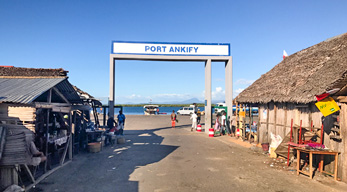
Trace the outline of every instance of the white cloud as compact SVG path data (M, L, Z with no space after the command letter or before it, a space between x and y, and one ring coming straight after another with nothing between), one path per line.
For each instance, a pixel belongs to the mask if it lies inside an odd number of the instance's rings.
M242 79L238 79L234 84L235 85L246 85L247 86L252 84L255 80Z
M150 97L153 98L158 99L162 99L166 98L164 99L170 98L181 99L185 99L190 98L190 95L188 94L157 94Z
M233 97L234 99L237 95L238 97L238 93L239 94L245 89L242 88L238 88L240 89L233 90Z
M141 95L139 95L133 94L129 96L125 96L125 98L130 99L142 98L141 97Z
M225 100L225 92L222 87L216 87L214 92L213 90L212 93L212 99L215 100Z

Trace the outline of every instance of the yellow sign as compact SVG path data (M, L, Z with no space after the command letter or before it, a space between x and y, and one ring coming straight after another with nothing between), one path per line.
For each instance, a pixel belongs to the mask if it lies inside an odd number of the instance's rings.
M317 106L317 107L325 117L340 110L339 106L337 104L332 97L327 97L329 98L326 98L314 104Z
M239 114L240 117L245 117L245 111L240 111Z

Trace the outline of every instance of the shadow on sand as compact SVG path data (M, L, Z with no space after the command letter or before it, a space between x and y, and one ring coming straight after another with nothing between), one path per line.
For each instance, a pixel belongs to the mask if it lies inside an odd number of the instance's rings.
M112 146L107 146L99 153L87 153L81 154L75 157L72 163L56 172L48 178L37 185L35 189L30 190L31 192L42 191L65 191L70 192L81 191L85 192L104 191L118 191L135 192L139 191L139 182L146 178L141 177L141 173L137 172L136 176L132 175L137 169L160 161L176 150L180 146L166 145L162 145L164 137L158 135L154 132L167 130L170 135L170 129L175 130L170 127L162 127L162 128L143 130L125 130L125 135L126 143ZM177 126L176 129L191 127L190 124Z
M164 127L162 128L153 129L147 130L133 130L125 131L126 139L126 143L121 145L117 145L117 148L113 150L114 154L115 154L114 158L119 162L119 167L116 168L116 191L128 191L132 192L139 191L139 181L131 181L131 174L138 168L161 161L163 159L178 148L178 146L164 145L162 143L164 138L162 136L158 136L155 132L167 129L173 129L170 127ZM176 129L184 128L190 125L181 125L176 127Z

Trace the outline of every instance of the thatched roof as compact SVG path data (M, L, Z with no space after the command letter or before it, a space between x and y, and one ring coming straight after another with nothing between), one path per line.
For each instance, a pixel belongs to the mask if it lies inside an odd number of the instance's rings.
M316 101L315 95L321 94L328 90L335 88L341 88L340 94L344 92L347 81L347 33L345 33L317 44L287 57L281 62L268 72L262 76L237 96L235 100L240 103L267 103L272 101L277 102L307 103Z
M98 106L96 107L101 107L102 105L102 103L97 99L93 97L93 96L86 92L80 89L76 86L73 85L74 90L76 91L82 100L89 100L94 102L94 105Z
M62 76L66 77L68 72L61 68L57 69L53 69L33 68L24 68L8 66L0 66L0 76L9 76L14 77L18 76L23 77L23 76L34 77L41 77L45 76L54 77L62 77Z

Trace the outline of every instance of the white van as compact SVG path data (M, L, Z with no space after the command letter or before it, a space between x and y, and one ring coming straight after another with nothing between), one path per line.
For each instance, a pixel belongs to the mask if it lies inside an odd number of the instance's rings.
M194 112L194 107L184 107L180 109L177 111L178 116L179 115L190 115L194 113L195 111Z
M215 114L220 113L223 111L225 111L225 109L223 108L215 108L214 110ZM216 107L226 107L226 104L224 103L218 103L217 102Z

